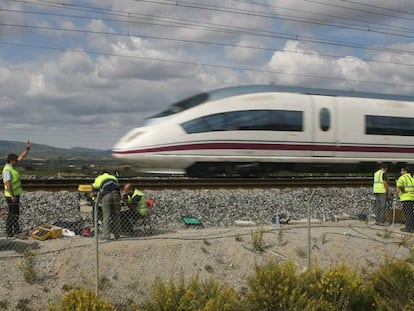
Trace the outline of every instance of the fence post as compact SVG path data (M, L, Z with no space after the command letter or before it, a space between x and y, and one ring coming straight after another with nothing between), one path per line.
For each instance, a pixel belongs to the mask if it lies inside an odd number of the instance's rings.
M95 290L97 296L99 299L99 240L98 219L98 209L99 203L101 196L101 191L99 190L96 197L94 207L94 218L95 238L96 259L96 261Z
M308 206L307 210L308 214L307 224L308 230L308 273L311 269L311 248L312 250L311 243L311 202L316 190L314 189L313 189L308 202Z

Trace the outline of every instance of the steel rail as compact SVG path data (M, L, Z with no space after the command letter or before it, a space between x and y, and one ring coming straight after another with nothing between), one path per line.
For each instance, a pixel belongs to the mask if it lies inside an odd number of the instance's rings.
M215 179L205 178L150 178L144 177L142 178L119 178L121 185L129 182L141 189L152 189L156 190L175 189L238 189L249 189L256 188L260 189L273 188L315 188L322 187L326 188L343 187L368 187L372 186L372 177L284 177L259 179L257 178L213 178ZM22 179L22 186L25 191L78 191L79 185L91 185L95 179L89 178L74 178L72 179Z

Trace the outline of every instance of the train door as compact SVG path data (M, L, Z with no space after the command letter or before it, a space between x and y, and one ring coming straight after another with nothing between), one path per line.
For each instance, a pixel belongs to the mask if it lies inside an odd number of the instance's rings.
M313 131L312 136L313 143L312 152L312 157L331 157L336 155L336 138L337 126L336 128L337 121L335 101L335 98L330 96L312 96L312 127Z

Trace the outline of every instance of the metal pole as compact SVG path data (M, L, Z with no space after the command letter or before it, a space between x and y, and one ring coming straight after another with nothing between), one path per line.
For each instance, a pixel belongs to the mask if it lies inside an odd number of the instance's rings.
M98 191L95 201L94 210L94 218L95 238L96 259L96 266L95 291L97 296L99 299L99 244L98 215L98 208L101 195L101 191Z
M392 219L392 226L394 227L396 214L396 210L397 200L394 196L392 199L392 206L393 212L392 216L393 214Z
M308 219L307 223L308 231L308 271L312 270L311 269L311 220L310 222L311 216L311 202L316 190L314 188L309 199L308 204Z

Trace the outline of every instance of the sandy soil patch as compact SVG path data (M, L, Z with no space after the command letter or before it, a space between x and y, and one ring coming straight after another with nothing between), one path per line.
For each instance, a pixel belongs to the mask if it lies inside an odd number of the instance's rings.
M247 290L246 278L253 273L254 266L273 259L293 261L301 272L308 268L308 230L306 223L291 225L282 225L278 230L271 226L265 226L217 228L188 228L172 231L159 231L150 236L131 239L125 238L98 245L99 254L97 262L95 239L82 237L62 238L40 242L31 239L25 240L0 240L0 260L1 286L0 301L14 311L18 304L27 302L32 310L44 310L49 302L56 301L68 287L86 286L95 289L97 271L99 271L100 287L100 294L109 297L113 302L126 303L129 299L139 304L150 297L150 288L157 276L167 281L172 278L178 279L181 273L186 279L197 274L202 278L214 278L241 291ZM380 227L357 221L341 221L337 223L311 224L311 265L318 263L321 267L342 263L362 269L376 269L387 257L406 258L410 255L409 249L413 244L413 235L403 234L399 229L402 225ZM38 280L33 285L26 282L18 265L23 259L23 249L31 246L37 250L37 264ZM263 239L264 252L259 252L253 248L252 234L264 230Z

